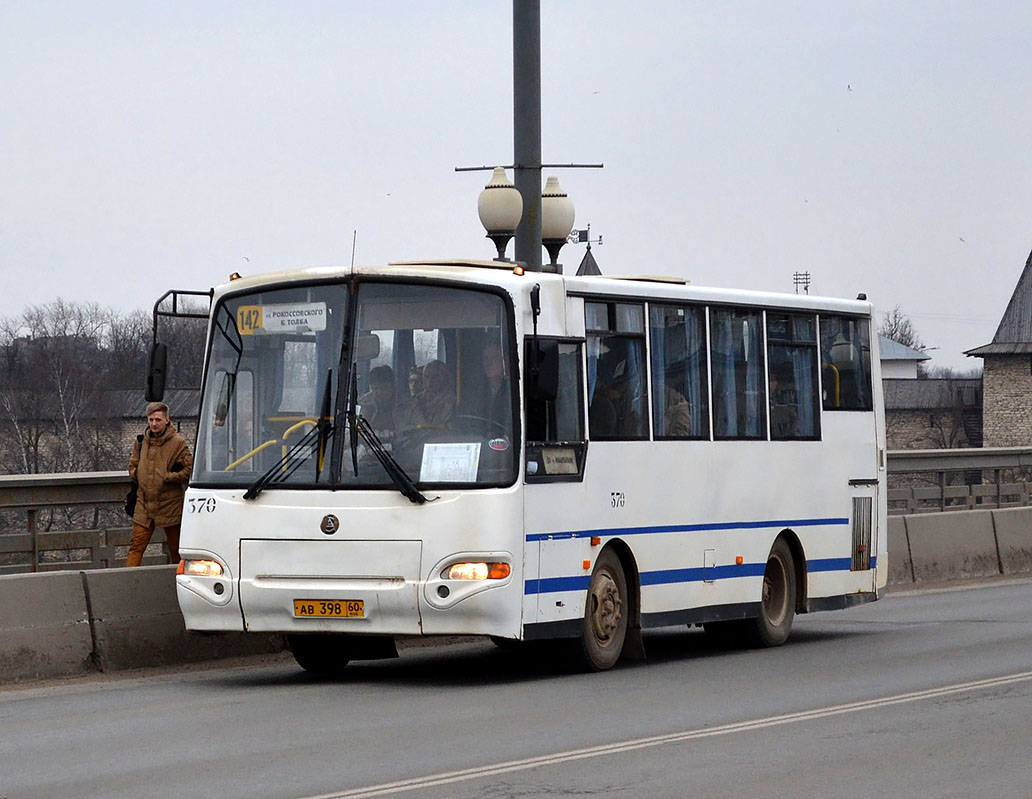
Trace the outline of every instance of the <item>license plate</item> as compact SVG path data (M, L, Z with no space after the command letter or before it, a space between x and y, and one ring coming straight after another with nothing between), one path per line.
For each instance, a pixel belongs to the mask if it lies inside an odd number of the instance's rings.
M312 617L349 618L364 618L364 600L303 600L297 599L293 601L294 607L294 616L304 618Z

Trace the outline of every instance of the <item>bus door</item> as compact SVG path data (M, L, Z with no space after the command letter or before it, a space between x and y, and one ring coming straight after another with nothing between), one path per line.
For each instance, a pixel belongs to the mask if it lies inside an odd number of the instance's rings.
M584 421L583 340L527 336L525 343L525 478L526 484L524 518L526 534L527 593L537 593L537 603L529 600L525 609L525 623L559 620L568 614L545 589L562 588L573 574L574 553L581 544L571 536L583 522L582 510L583 478L587 447ZM580 587L571 583L571 590Z

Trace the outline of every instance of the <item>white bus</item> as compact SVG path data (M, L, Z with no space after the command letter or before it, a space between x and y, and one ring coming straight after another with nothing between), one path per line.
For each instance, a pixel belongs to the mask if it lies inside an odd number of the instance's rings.
M796 613L838 609L879 598L886 584L885 440L879 368L869 302L695 287L675 279L580 277L528 272L503 262L456 261L284 272L239 279L213 290L194 470L186 496L177 591L188 629L285 633L299 665L314 672L336 672L350 660L396 656L395 636L485 635L501 644L556 637L590 670L643 656L642 629L700 623L708 633L769 647L785 642Z

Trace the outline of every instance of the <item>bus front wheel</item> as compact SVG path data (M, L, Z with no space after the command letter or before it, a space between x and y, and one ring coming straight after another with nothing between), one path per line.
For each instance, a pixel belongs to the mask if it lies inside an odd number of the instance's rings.
M582 633L578 643L579 662L590 671L600 671L612 668L620 658L626 637L629 611L627 583L623 567L618 557L610 548L602 552L597 560L589 584Z
M295 660L305 671L322 676L339 676L351 659L347 636L327 634L287 634L287 641Z
M756 620L751 636L756 644L767 647L778 646L784 643L789 636L794 618L797 592L795 568L792 554L787 542L780 537L774 544L768 557L763 578L760 615Z

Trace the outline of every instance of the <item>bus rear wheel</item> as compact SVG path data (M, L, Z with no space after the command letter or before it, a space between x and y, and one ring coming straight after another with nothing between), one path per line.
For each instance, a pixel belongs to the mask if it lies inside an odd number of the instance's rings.
M751 633L752 642L760 646L770 647L782 645L788 638L794 618L797 595L796 577L793 556L787 542L780 537L774 544L768 557L763 578L760 615L755 621Z
M298 665L306 671L321 676L340 676L351 659L351 649L347 636L328 634L287 634L287 641L294 658Z
M620 658L627 633L629 606L626 576L620 559L610 548L602 552L598 558L589 583L582 633L578 642L578 659L581 666L590 671L602 671L612 668Z

